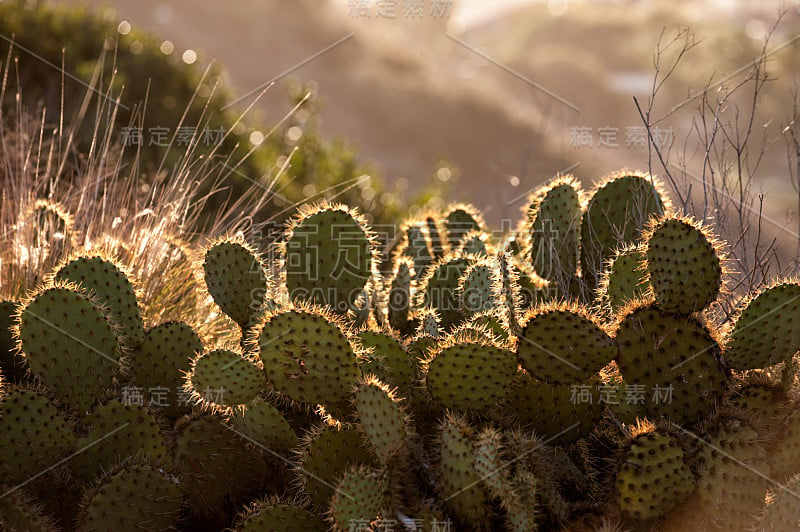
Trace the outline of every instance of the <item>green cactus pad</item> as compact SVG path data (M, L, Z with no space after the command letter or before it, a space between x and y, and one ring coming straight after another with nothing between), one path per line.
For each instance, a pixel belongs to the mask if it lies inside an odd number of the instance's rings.
M267 275L260 259L252 249L242 239L225 239L212 244L204 253L203 270L208 291L218 306L244 330L252 326L263 313L268 291Z
M134 348L141 344L144 337L143 322L135 290L126 273L112 261L102 256L82 256L74 259L65 264L55 275L55 281L63 283L71 282L78 285L100 301L109 312L111 319L121 327L120 339L124 345L130 348Z
M626 383L642 387L646 398L643 409L650 418L664 416L681 425L695 422L705 417L722 398L728 386L726 374L718 362L721 352L719 345L710 332L701 322L691 316L679 316L668 313L652 305L632 309L619 323L616 332L616 339L620 352L617 362Z
M333 312L342 315L357 307L357 299L373 273L373 238L365 222L357 213L342 206L324 206L303 209L288 228L284 252L285 283L291 300L300 300L329 307Z
M596 289L608 259L612 258L615 250L635 243L641 238L643 230L652 216L662 216L667 208L659 192L660 187L648 174L623 172L612 174L601 181L592 194L581 222L581 267L583 279L591 289Z
M344 427L342 428L329 427L313 429L306 437L298 457L298 476L312 504L319 509L326 508L334 492L336 480L351 466L357 465L376 466L377 464L366 446L361 433L355 428Z
M635 436L626 452L617 473L615 482L618 495L618 506L625 513L638 520L647 520L664 515L688 497L695 487L695 479L685 460L683 449L673 436L652 429Z
M239 523L235 530L239 532L327 532L328 526L324 520L308 510L296 504L268 501L255 502L244 512L238 518Z
M416 306L420 309L425 308L432 308L436 310L440 318L440 325L443 332L448 332L465 319L467 315L461 305L461 300L459 292L459 281L466 272L472 263L471 259L459 256L447 255L432 265L426 275L420 282L421 288Z
M182 502L180 487L174 479L157 467L146 463L125 463L100 479L97 485L86 493L82 505L79 520L81 530L103 531L116 532L122 530L164 530L173 528L179 519Z
M394 264L399 265L402 260L410 261L414 274L413 279L418 280L424 276L429 266L436 260L433 255L429 247L429 243L422 228L418 222L408 222L401 229L402 238L394 255Z
M66 286L57 285L42 290L33 296L21 309L19 317L19 337L22 349L32 372L58 399L79 412L87 410L111 387L119 370L121 351L115 327L106 315L88 295Z
M497 267L488 260L484 259L469 266L459 281L458 292L461 298L461 306L467 314L471 316L481 312L492 310L499 306L501 297L502 284Z
M270 471L260 453L256 453L226 425L220 416L209 414L182 418L176 425L174 440L174 462L182 490L186 493L193 513L200 516L212 517L223 508L226 500L240 504L264 486Z
M546 279L559 283L577 274L580 235L581 201L578 182L571 176L557 178L541 188L532 196L527 213L531 226L531 263L538 275Z
M783 424L777 432L777 440L769 447L770 461L776 481L781 481L787 479L795 474L800 473L800 417L795 410L784 420Z
M279 452L284 452L294 447L299 441L297 435L281 412L269 402L260 398L256 398L245 405L245 409L238 409L233 411L229 420L228 424L246 440L257 445Z
M532 430L548 442L557 445L566 445L587 436L601 420L604 406L598 385L594 380L578 384L552 386L532 378L526 374L519 374L509 388L507 402L508 408L506 412L512 415L523 430Z
M487 311L475 315L464 327L475 330L487 330L491 337L501 342L508 340L510 338L511 332L508 325L504 319L497 315L497 311Z
M408 390L413 385L415 376L415 362L400 342L388 333L379 331L363 330L356 335L357 340L365 350L371 348L372 352L365 356L365 360L361 365L362 374L373 373L383 382L404 391Z
M48 398L38 391L19 388L12 390L0 399L0 477L0 481L16 484L24 482L50 468L66 457L75 449L76 439L71 429Z
M388 387L373 376L367 376L356 386L353 396L353 403L359 422L359 426L381 464L385 465L394 457L404 450L404 444L406 437L406 417L397 397Z
M255 362L236 352L225 349L217 349L200 355L192 361L191 372L187 374L185 390L192 394L193 399L204 407L215 409L220 408L224 410L240 407L256 398L259 393L266 388L267 382L264 372Z
M453 336L438 350L428 362L425 379L426 387L433 398L447 408L481 411L496 403L504 397L508 387L513 380L517 367L517 363L513 352L495 346L470 331L464 331Z
M439 488L441 499L449 512L465 525L477 527L487 521L489 510L488 501L481 486L481 478L473 465L475 430L463 418L450 415L442 422L439 439L440 455L440 477Z
M518 334L520 329L518 319L522 311L523 300L520 288L520 276L519 271L515 268L511 262L511 255L506 251L499 251L496 256L497 260L498 270L501 282L500 295L500 311L509 328L509 333Z
M762 510L766 493L773 477L766 451L754 430L745 423L735 419L724 421L715 429L698 441L699 451L694 459L698 473L697 502L703 513L701 518L725 529L734 526L743 528L753 523Z
M733 369L741 370L765 368L789 359L800 349L800 322L797 318L800 313L800 283L792 282L781 282L773 285L746 301L735 320L733 328L726 340L726 347L724 355L726 364Z
M90 481L119 462L134 457L145 458L154 465L162 465L170 463L169 452L165 441L154 418L145 407L127 403L114 399L98 407L79 422L87 433L78 440L78 447L84 450L73 458L71 463L75 474L85 481Z
M18 490L11 492L4 486L0 484L0 494L4 494L0 499L0 522L9 532L56 532L60 530L54 518L48 514L37 501Z
M410 260L401 258L398 262L390 285L387 304L388 308L387 310L389 323L393 329L402 333L406 331L408 323L412 294L412 277L414 277L414 273L413 265Z
M511 489L506 491L506 496L500 500L506 513L506 521L509 532L527 532L538 528L537 522L538 514L536 509L537 503L537 491L538 479L532 471L517 471L511 481ZM514 497L509 500L508 493L514 491Z
M176 321L161 324L148 330L142 344L134 353L132 358L133 384L137 387L148 392L150 405L162 409L165 414L173 418L190 410L189 397L182 391L185 374L191 370L192 359L203 350L203 343L200 337L188 324Z
M601 279L598 297L602 304L607 304L612 312L617 312L632 301L640 299L646 296L648 289L646 266L646 251L642 245L625 248L617 251Z
M474 443L473 468L480 479L488 494L495 499L504 499L509 502L517 494L513 493L509 494L511 465L503 456L503 434L493 427L486 427L478 433Z
M517 347L517 355L523 367L536 377L551 384L575 384L585 381L605 366L619 354L616 343L601 327L585 308L575 305L562 304L557 306L548 305L531 309L521 321L522 330Z
M766 532L786 532L800 529L800 499L797 495L800 491L800 475L796 475L782 486L774 486L768 496L764 511L757 524L757 529Z
M346 471L336 484L336 490L331 499L329 511L329 520L336 530L351 530L355 524L360 522L369 523L377 520L384 504L384 494L386 481L381 471L363 466L356 466Z
M445 227L447 235L447 241L451 251L457 250L463 241L464 236L474 230L481 231L485 225L479 212L472 205L458 204L450 208L445 218Z
M255 331L256 346L270 382L278 392L295 401L314 404L331 404L342 403L348 399L350 389L359 377L357 356L337 319L320 309L301 308L268 314Z
M0 301L0 374L5 381L9 383L21 383L25 378L27 371L27 364L25 358L18 354L17 347L14 337L15 319L19 311L19 304L13 301Z
M706 232L691 221L678 218L667 218L658 221L645 233L648 280L653 290L657 304L663 311L685 314L701 311L717 298L722 284L722 270L715 241Z

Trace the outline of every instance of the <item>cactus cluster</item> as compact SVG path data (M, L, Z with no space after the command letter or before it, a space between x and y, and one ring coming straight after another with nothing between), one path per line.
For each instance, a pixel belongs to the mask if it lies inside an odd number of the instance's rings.
M699 222L674 214L656 179L641 172L621 172L607 177L588 192L572 176L560 176L531 195L512 234L493 234L474 207L459 204L403 222L393 248L381 254L371 228L353 209L328 203L304 207L288 224L274 260L239 236L218 237L197 250L198 299L207 298L229 319L230 333L219 339L194 328L205 316L151 323L146 294L124 260L100 253L65 250L33 291L0 302L0 523L10 530L512 530L795 530L799 526L800 422L796 373L800 334L800 281L781 278L742 299L730 320L713 311L729 273L721 243ZM69 242L70 217L54 207L34 215L46 241Z

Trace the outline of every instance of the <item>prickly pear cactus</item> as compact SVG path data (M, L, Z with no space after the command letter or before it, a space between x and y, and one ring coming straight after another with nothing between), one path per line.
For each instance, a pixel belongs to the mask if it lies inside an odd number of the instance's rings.
M324 532L328 530L328 525L324 520L307 509L295 503L278 500L267 499L258 501L250 505L237 519L238 523L235 530L241 532Z
M654 293L657 304L664 311L685 314L701 311L717 298L722 284L722 271L717 243L702 229L688 219L674 218L663 218L649 228L645 235L648 281Z
M357 307L357 300L375 270L375 253L373 237L366 223L356 212L345 207L325 204L317 208L303 209L288 227L283 253L284 257L285 283L291 301L299 300L329 307L331 311L343 315Z
M256 399L260 391L266 388L267 380L262 368L253 360L237 352L225 349L217 349L201 354L192 361L191 372L187 374L184 390L192 395L193 400L205 408L227 410L241 408L247 403Z
M119 326L104 312L100 301L81 291L76 285L58 284L42 289L23 304L18 317L19 322L17 336L32 373L60 400L78 412L86 411L102 397L112 385L120 371L122 350L117 334L121 332Z
M225 238L211 244L204 253L203 271L208 291L218 306L244 330L249 329L264 312L268 291L267 276L260 259L250 246L241 239Z

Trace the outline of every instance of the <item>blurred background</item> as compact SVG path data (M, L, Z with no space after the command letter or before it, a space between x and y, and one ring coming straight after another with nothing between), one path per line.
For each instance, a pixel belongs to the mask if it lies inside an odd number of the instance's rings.
M379 192L365 184L359 193L365 201L397 204L413 214L422 207L414 196L432 185L438 191L424 198L431 207L453 199L473 203L496 228L505 225L504 219L516 219L529 191L561 171L571 171L587 188L602 175L624 167L666 173L654 154L642 144L642 121L633 98L646 110L654 87L654 53L664 46L662 77L686 41L692 44L654 98L653 113L666 164L699 176L708 160L697 136L701 93L715 97L745 80L770 34L766 67L771 80L761 89L753 138L770 137L755 176L766 195L764 204L776 224L796 224L798 198L787 168L787 146L780 134L792 117L793 92L800 81L800 26L797 3L768 0L640 1L512 0L399 1L297 0L290 2L242 0L224 3L206 0L69 1L52 3L85 6L120 25L117 30L150 32L162 43L161 51L188 63L221 65L223 86L231 91L239 109L251 103L256 95L238 100L277 77L277 83L256 103L249 139L256 141L289 111L293 103L286 95L288 84L305 84L316 92L318 129L322 138L341 138L386 184ZM752 87L744 87L725 104L729 111L735 102L748 110L753 96Z

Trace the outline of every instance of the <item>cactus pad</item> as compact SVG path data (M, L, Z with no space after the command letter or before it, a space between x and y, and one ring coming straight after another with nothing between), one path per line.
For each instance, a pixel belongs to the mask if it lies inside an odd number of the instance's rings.
M558 306L551 305L534 309L528 312L521 322L522 332L518 343L517 354L523 367L536 377L551 384L575 384L586 380L613 360L618 354L616 342L599 326L586 309L575 305L562 304Z
M327 532L328 526L324 520L303 507L289 503L267 501L254 502L239 518L239 523L235 530L241 532Z
M203 267L207 289L217 305L243 329L250 328L263 312L268 291L267 277L263 266L258 256L245 242L239 239L223 239L213 244L205 251Z
M163 530L172 528L178 522L182 503L180 487L176 481L157 467L146 463L126 463L104 475L95 487L86 493L79 518L81 530L104 531L115 532L121 530Z
M361 522L369 523L377 520L384 503L385 478L381 471L363 466L356 466L346 471L336 484L336 490L331 499L329 511L329 519L335 530L351 530L356 523Z
M19 337L22 349L32 372L57 398L79 412L87 410L100 398L113 383L120 366L121 347L116 334L116 328L94 300L84 293L60 284L38 292L21 309L19 317Z
M800 284L793 282L775 284L761 292L753 298L748 300L736 318L734 326L726 341L725 361L731 368L740 370L766 368L782 361L789 360L800 348L800 322L797 318L800 314Z
M412 295L412 290L413 264L408 260L400 259L397 264L395 273L390 284L387 304L388 306L387 313L390 326L397 331L404 332L407 328Z
M346 401L352 386L359 377L357 356L337 320L326 312L308 308L282 311L267 315L256 331L255 337L262 362L270 382L280 393L295 401L316 404L334 404Z
M451 251L457 250L460 246L465 235L475 230L481 231L485 225L481 216L475 208L470 205L458 204L450 208L445 218L445 226L448 244Z
M602 303L608 305L613 312L617 312L632 301L645 297L648 289L646 267L646 251L642 245L625 248L617 251L603 275L600 282L600 292L598 296Z
M616 488L619 494L618 503L621 510L636 519L645 520L662 516L684 500L691 493L695 486L694 477L685 460L684 451L674 437L654 430L650 430L636 436L630 444L616 477Z
M298 437L284 416L277 408L267 401L260 398L256 398L245 405L244 409L237 409L232 412L229 424L248 441L278 452L288 451L298 443Z
M285 282L291 300L301 300L320 305L326 305L337 314L344 315L348 310L355 309L358 297L373 273L373 238L365 222L354 212L342 206L326 206L303 210L288 228L284 252Z
M19 483L24 482L50 468L67 456L75 449L76 441L72 431L55 407L45 395L34 390L22 389L12 389L0 402L0 478L0 482Z
M434 354L427 364L426 386L432 396L446 408L481 411L503 398L514 377L517 367L515 356L511 351L497 347L489 342L466 331L455 335Z
M475 431L463 418L448 415L442 424L440 431L440 481L439 488L446 507L458 520L470 526L475 526L485 522L489 511L488 501L481 486L481 479L473 464Z
M217 349L198 356L192 362L192 367L185 384L185 390L191 393L194 400L205 407L228 409L239 407L255 399L259 392L265 389L267 382L263 371L255 362L240 354L226 349Z
M617 361L625 382L630 386L635 385L641 387L647 399L642 407L650 418L664 416L681 425L697 421L709 414L714 406L722 397L727 387L727 376L718 361L721 353L720 346L706 327L695 318L688 316L676 316L650 305L632 309L619 323L616 334L616 339L620 352Z
M402 451L406 435L406 419L398 399L389 388L374 377L367 376L357 385L353 395L353 402L359 421L359 425L380 463L385 465L395 456Z
M690 221L677 218L667 218L658 221L645 235L648 279L659 307L668 312L687 314L700 311L707 307L718 296L722 282L722 271L715 241L702 229Z
M371 353L365 356L365 361L362 365L362 374L373 373L385 384L407 391L413 384L415 367L414 360L399 341L389 334L384 332L368 330L357 333L357 340L366 349L372 349Z
M434 308L440 316L440 324L443 331L448 332L467 317L461 305L461 299L459 293L459 281L466 272L473 261L465 257L451 255L447 255L438 261L432 264L427 274L420 282L421 288L417 304L417 308Z

